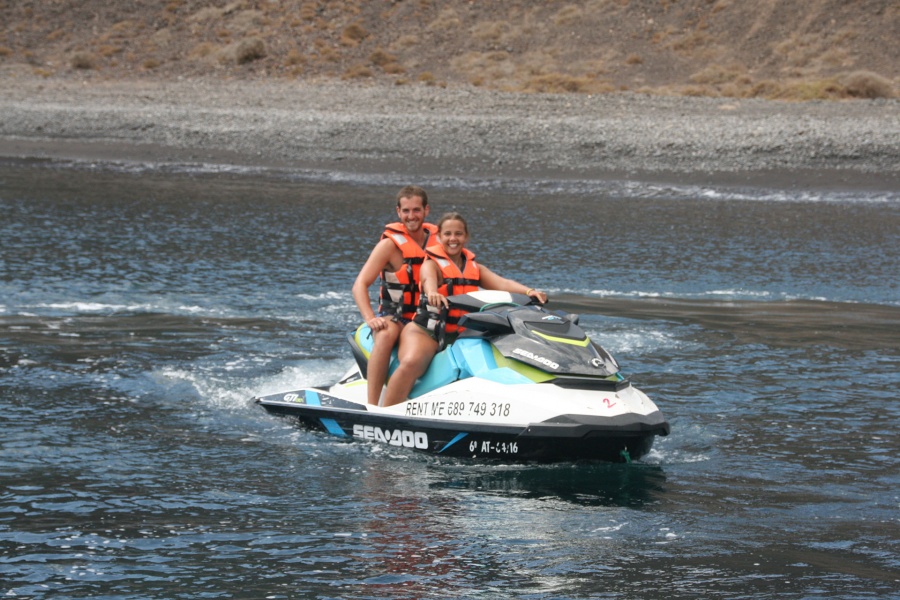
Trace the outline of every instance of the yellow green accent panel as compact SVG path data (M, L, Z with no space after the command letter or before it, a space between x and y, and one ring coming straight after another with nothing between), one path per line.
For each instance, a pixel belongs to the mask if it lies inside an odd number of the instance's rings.
M536 368L516 360L506 358L492 345L494 359L498 367L506 367L513 370L536 383L546 382L555 379L555 376L547 373Z
M587 336L582 340L574 340L566 338L557 337L544 334L538 331L532 330L532 332L538 336L543 338L552 342L556 342L585 347L589 345L590 341Z

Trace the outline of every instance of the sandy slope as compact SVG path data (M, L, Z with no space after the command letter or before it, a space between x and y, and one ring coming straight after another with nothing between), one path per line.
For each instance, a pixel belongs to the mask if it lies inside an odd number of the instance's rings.
M897 190L900 179L900 102L894 100L806 103L645 96L631 93L596 95L513 94L473 89L442 89L425 86L380 86L349 83L308 84L281 81L231 82L205 80L81 83L77 81L26 78L0 92L0 156L197 161L404 174L412 176L596 177L621 176L764 182L773 176L783 181L874 186Z

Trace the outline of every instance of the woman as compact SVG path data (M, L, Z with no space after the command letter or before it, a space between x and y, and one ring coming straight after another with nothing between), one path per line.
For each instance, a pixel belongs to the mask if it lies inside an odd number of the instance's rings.
M474 254L465 248L469 235L467 223L459 213L446 213L438 223L438 244L426 248L427 258L420 271L420 288L422 297L427 299L428 306L419 309L412 323L405 325L401 333L398 353L399 365L388 382L383 405L390 406L405 401L417 379L425 372L438 349L436 326L438 322L437 313L448 305L447 296L464 293L479 289L498 290L528 295L543 303L547 303L547 294L496 274L474 261ZM459 332L458 321L461 314L452 310L447 319L445 333L451 341Z

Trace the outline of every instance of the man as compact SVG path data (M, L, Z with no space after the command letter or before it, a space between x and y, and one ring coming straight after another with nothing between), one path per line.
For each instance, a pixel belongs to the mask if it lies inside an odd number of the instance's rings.
M426 191L418 186L406 186L398 192L396 209L399 222L387 225L380 241L374 248L358 275L352 288L352 294L362 316L373 332L374 340L367 367L367 396L369 404L378 405L387 376L392 350L398 340L403 326L414 318L419 299L419 270L425 258L424 248L431 243L436 235L436 226L424 222L430 211ZM369 294L369 287L381 276L380 305L377 313L373 310Z

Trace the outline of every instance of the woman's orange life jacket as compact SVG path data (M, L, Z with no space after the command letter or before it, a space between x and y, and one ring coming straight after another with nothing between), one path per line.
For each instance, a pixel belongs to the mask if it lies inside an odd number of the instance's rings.
M435 261L441 271L443 282L437 291L442 295L449 296L477 291L480 283L480 270L476 262L474 253L465 248L462 249L463 261L462 270L449 258L442 245L438 244L425 248L429 259ZM450 309L447 315L444 330L444 334L454 334L459 332L458 320L466 313L458 309ZM428 324L423 323L423 310L418 315L417 322L431 329L430 325L440 319L440 315L435 313L436 307L426 306L425 312L428 318Z
M402 253L404 265L395 272L383 271L381 275L380 305L379 314L394 315L410 320L414 317L419 301L419 272L426 255L424 248L438 233L437 225L429 223L422 223L425 234L424 246L421 246L410 237L404 225L399 222L386 225L381 239L390 239Z

